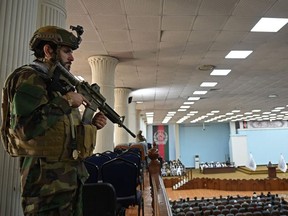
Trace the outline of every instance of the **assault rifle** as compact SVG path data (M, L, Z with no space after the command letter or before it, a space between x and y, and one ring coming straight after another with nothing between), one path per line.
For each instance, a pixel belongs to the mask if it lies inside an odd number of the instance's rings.
M71 87L77 90L77 92L83 95L91 104L88 106L86 106L82 119L85 122L90 122L94 114L97 110L98 109L105 114L105 115L109 120L115 124L118 124L119 127L123 127L131 136L135 138L136 136L133 132L128 129L123 123L125 118L124 116L120 116L106 103L106 99L105 98L100 92L100 88L96 83L91 85L88 82L84 81L80 81L64 67L58 62L54 71L58 73L60 73L60 80L64 80Z

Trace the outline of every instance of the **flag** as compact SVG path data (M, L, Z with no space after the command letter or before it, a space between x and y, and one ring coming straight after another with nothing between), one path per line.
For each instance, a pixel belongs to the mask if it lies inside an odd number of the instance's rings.
M257 166L254 159L252 154L250 152L248 163L247 162L246 167L254 171L256 170Z
M284 158L282 154L281 153L278 165L278 167L281 171L285 173L287 169L287 165Z
M153 128L153 142L155 142L158 148L159 155L165 160L168 161L169 159L169 134L168 125L154 125Z

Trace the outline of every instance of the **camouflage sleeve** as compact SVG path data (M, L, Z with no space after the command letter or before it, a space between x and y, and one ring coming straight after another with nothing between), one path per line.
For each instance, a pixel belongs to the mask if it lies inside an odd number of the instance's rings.
M55 124L63 115L71 113L71 108L68 103L61 95L51 98L47 91L47 84L44 79L40 76L34 71L25 71L15 80L11 80L9 92L14 92L11 99L12 100L11 109L11 124L12 129L16 130L18 134L21 134L21 136L24 140L28 140L42 134L49 128Z

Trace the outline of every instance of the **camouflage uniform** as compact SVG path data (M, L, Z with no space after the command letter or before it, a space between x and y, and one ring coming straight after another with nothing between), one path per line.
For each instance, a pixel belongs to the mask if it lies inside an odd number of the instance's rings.
M30 48L34 53L36 59L33 64L16 69L7 79L3 88L2 101L2 112L1 137L4 148L12 157L20 157L22 204L24 215L55 216L59 215L68 216L82 216L82 186L88 177L88 173L82 160L86 157L90 156L95 146L96 126L89 124L83 125L78 108L72 108L68 99L63 97L69 90L62 92L63 81L55 78L57 73L56 63L62 59L57 55L61 46L67 46L74 50L79 47L83 30L82 26L72 27L77 33L77 37L67 30L54 26L46 26L38 29L30 40ZM55 59L46 61L43 46L48 43L52 48L54 43ZM80 157L75 158L72 152Z
M83 163L79 160L75 160L71 157L72 153L69 144L71 137L67 137L62 154L55 157L21 157L21 172L22 202L23 210L25 215L54 215L69 215L82 216L82 186L88 176L88 174ZM74 123L79 124L81 119L78 109L71 108L66 100L60 95L55 92L49 92L46 88L50 86L42 71L27 68L23 68L13 75L9 82L6 82L5 86L12 102L10 105L10 116L11 127L17 136L24 140L28 140L36 138L40 136L47 136L47 129L52 128L66 116L73 114ZM53 137L53 133L50 133L48 139L52 140L67 136L67 134L58 134Z

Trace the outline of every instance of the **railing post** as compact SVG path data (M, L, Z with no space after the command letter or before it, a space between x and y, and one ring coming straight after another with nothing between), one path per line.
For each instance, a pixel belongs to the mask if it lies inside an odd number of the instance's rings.
M172 213L168 198L166 193L166 189L163 182L161 175L161 164L159 160L158 161L159 154L155 144L153 144L153 148L149 149L148 156L151 160L148 166L149 173L149 177L151 188L152 204L153 212L153 216L172 216Z
M152 174L156 174L161 175L161 165L159 159L158 161L159 155L158 148L157 150L155 143L152 148L148 151L148 156L150 159L151 160L149 164L148 168L150 175Z

